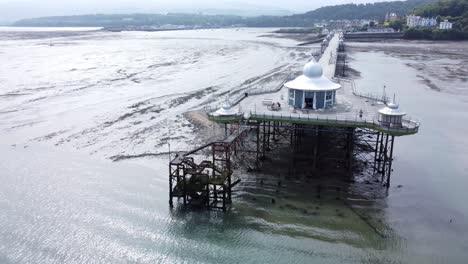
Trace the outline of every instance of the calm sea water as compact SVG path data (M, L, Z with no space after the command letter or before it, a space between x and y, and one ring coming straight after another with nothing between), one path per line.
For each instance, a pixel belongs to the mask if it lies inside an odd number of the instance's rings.
M397 138L392 186L387 193L375 186L346 185L340 191L317 195L315 182L288 181L277 187L277 173L241 174L242 182L236 190L233 205L229 212L186 211L177 207L172 210L168 207L168 188L167 161L163 158L147 159L144 166L126 163L113 163L106 159L119 144L101 139L116 136L94 129L94 123L108 122L112 113L153 96L176 96L166 90L148 90L151 85L157 86L156 73L146 72L140 75L143 85L125 79L115 84L114 90L98 85L96 89L74 91L80 78L64 70L59 77L47 76L60 84L26 95L4 96L0 99L3 105L0 140L0 263L465 263L468 256L468 207L465 202L468 170L468 125L468 98L431 90L418 81L415 70L406 66L405 61L379 53L355 53L352 67L361 72L362 78L355 83L363 89L380 91L384 83L390 93L396 92L402 108L424 121L419 135ZM279 57L264 58L260 73L269 71L281 62L291 61L290 50L277 46L290 43L251 43L253 36L239 37L233 29L223 42L215 32L204 32L203 37L217 40L203 41L204 45L224 45L228 42L236 43L227 50L242 50L242 45L249 45L248 50L237 53L247 55L256 50L263 54L282 53ZM48 69L35 70L28 65L28 57L20 55L21 47L15 52L8 40L0 44L0 57L3 64L27 75L24 83L7 77L2 70L1 93L12 95L29 85L40 88L27 73L29 69L38 74ZM237 78L227 79L227 72L240 73L242 82L249 77L240 65L253 59L247 59L235 64L221 64L225 71L217 70L215 75L235 87ZM97 60L103 69L89 73L89 78L105 80L120 68L101 59L109 48L95 47L103 51ZM193 32L176 32L176 36L164 35L162 39L148 40L148 34L136 38L154 44L168 37L167 49L175 39L186 38L186 47L196 47L200 40L193 40ZM119 134L132 133L133 120L119 125L118 135L130 150L153 149L153 144L139 144ZM143 48L130 36L110 38L116 44L110 48L113 54L117 45L136 53ZM147 68L144 63L116 57L118 61L125 61L130 68ZM79 39L86 44L85 54L101 41ZM85 137L68 137L67 129L77 132L85 131ZM168 79L182 74L169 68L164 70ZM87 141L98 141L104 148L85 147ZM214 69L208 64L193 64L201 71ZM34 40L16 40L15 44L31 46ZM53 69L68 69L73 61L62 68L55 59ZM21 63L5 61L5 54L11 58L21 58ZM180 108L165 114L178 116L186 105ZM191 91L188 85L175 88L183 93ZM88 62L80 61L84 71L93 62ZM46 102L28 101L47 96ZM36 64L40 62L37 54L30 59ZM73 106L74 111L62 111L67 105ZM69 143L55 145L64 137ZM67 47L78 44L66 39ZM191 67L185 67L190 76L194 76ZM49 133L66 130L56 136ZM146 51L139 59L148 58ZM189 101L191 107L199 101ZM78 59L68 53L69 59ZM226 61L235 61L231 55ZM152 120L144 116L142 121ZM102 41L110 42L107 36Z

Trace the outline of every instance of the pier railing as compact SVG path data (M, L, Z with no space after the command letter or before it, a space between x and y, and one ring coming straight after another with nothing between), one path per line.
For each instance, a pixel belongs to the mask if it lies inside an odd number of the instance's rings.
M358 115L351 117L351 115L342 115L338 114L331 116L329 115L325 116L296 113L292 113L288 115L269 113L259 113L250 111L248 118L241 114L234 116L217 116L210 113L208 115L210 119L218 121L232 122L239 121L245 118L257 120L280 121L306 123L318 125L343 126L352 127L363 127L398 135L413 134L419 132L420 122L415 119L409 117L402 119L402 127L391 127L379 122L376 116L370 115L361 117Z
M381 102L386 103L390 101L390 98L384 94L367 92L368 93L358 91L355 84L354 80L350 79L340 78L335 78L336 81L348 83L351 87L351 88L353 95L364 98Z
M392 127L385 125L378 121L375 117L371 119L367 119L366 117L362 117L356 116L354 119L347 115L339 115L322 117L318 115L301 114L299 113L289 115L260 113L250 112L250 118L253 119L267 120L282 121L295 121L307 123L330 125L336 126L337 125L357 127L364 127L384 131L389 133L404 134L414 134L418 132L420 124L419 121L409 118L403 118L401 127Z
M288 75L280 84L274 87L258 87L244 90L238 94L229 96L229 100L232 107L236 106L237 105L244 99L248 96L258 95L271 93L275 93L282 89L285 83L293 79L294 75ZM218 104L205 106L204 109L207 113L213 112L221 108L223 104L219 103Z
M294 76L290 75L284 79L280 84L275 87L271 88L268 87L254 88L250 90L247 90L246 92L249 96L252 95L258 95L262 94L275 93L279 91L283 87L285 83L293 79L293 77Z

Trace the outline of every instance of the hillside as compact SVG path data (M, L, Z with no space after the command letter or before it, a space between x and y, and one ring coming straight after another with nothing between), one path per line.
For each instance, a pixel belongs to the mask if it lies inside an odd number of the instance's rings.
M415 8L424 6L435 2L438 0L409 0L407 1L401 1L383 2L364 4L349 4L323 7L306 13L293 16L305 19L330 20L331 19L335 20L346 19L381 19L389 12L394 12L401 16L405 15L410 12Z
M415 10L416 14L427 17L439 17L440 20L447 19L453 23L453 28L463 31L468 32L468 0L444 0L426 6Z
M114 14L110 15L104 14L71 16L49 17L26 19L14 23L14 26L38 26L69 27L79 27L83 26L88 27L112 27L135 26L149 25L158 26L170 24L175 25L196 26L213 26L224 27L238 24L242 22L242 18L238 16L220 15L205 15L178 13L171 14Z
M419 39L442 40L468 40L468 0L443 0L414 10L415 14L426 17L436 17L440 21L447 20L453 23L453 28L449 30L442 30L435 28L410 28L405 33L405 38L410 39Z
M160 14L120 14L110 15L106 14L74 16L46 17L20 20L13 25L18 26L93 26L95 27L120 26L163 25L167 24L193 26L197 25L202 26L222 27L236 25L244 25L250 27L291 27L312 26L314 22L322 20L363 19L383 19L386 13L390 12L394 12L400 15L404 15L410 12L417 7L421 7L427 4L433 3L437 0L410 0L406 1L381 2L373 4L349 4L323 7L306 13L287 16L269 16L247 17L228 15L215 15L183 14L179 13L166 15Z
M415 10L415 14L427 17L443 16L445 17L449 16L454 17L464 16L468 16L468 0L443 0L424 6Z

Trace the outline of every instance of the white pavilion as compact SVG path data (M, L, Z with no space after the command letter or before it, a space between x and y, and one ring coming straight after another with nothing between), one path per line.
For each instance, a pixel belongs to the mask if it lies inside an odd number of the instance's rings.
M292 107L299 109L314 109L312 110L322 109L336 105L336 91L341 88L340 84L333 82L323 75L323 70L321 65L314 61L311 61L304 66L303 70L303 74L292 81L285 83L284 87L288 88L288 104Z

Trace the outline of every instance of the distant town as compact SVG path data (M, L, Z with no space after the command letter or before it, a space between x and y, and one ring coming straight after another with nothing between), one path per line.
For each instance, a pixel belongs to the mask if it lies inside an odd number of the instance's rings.
M324 20L314 23L314 28L320 28L323 35L328 34L330 30L334 30L339 29L349 33L349 37L372 38L372 37L385 38L424 39L431 40L468 40L468 0L442 0L419 7L413 8L403 13L399 11L391 9L379 18L375 19L352 19Z
M12 26L69 27L102 27L110 31L154 31L181 30L228 27L271 27L290 28L280 33L319 33L328 34L329 30L343 30L347 32L374 33L381 33L394 34L389 36L410 39L445 40L468 40L468 0L408 0L406 1L382 2L371 4L349 4L323 7L306 13L287 16L267 16L247 17L231 15L215 15L178 13L156 14L103 14L72 16L32 18L18 21ZM304 30L292 30L291 28L303 28Z

